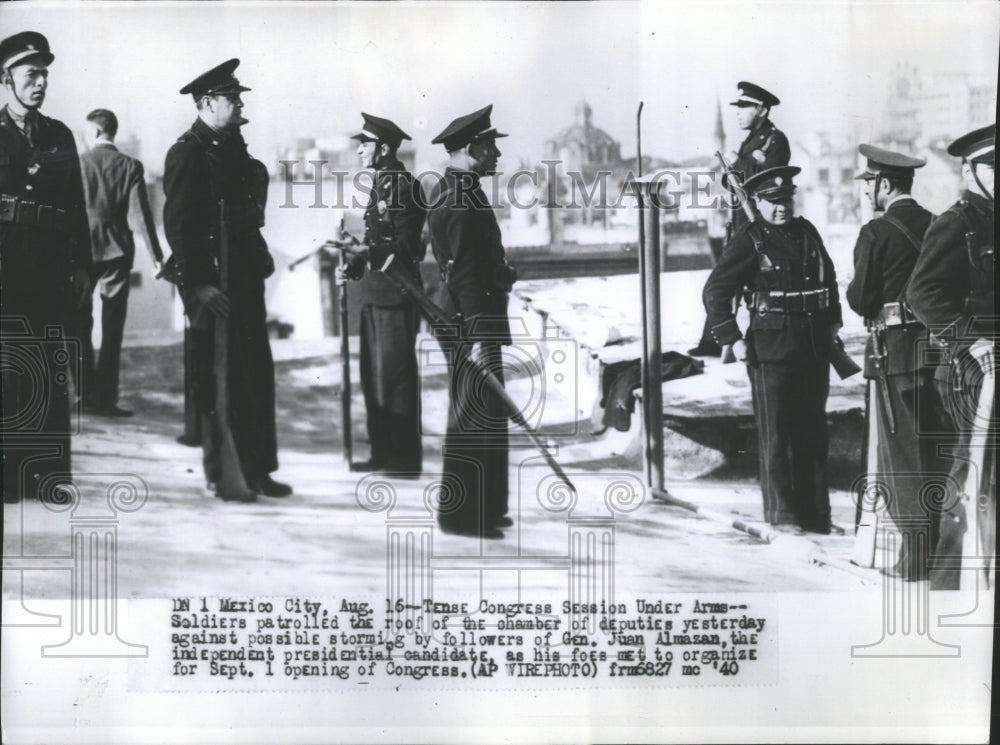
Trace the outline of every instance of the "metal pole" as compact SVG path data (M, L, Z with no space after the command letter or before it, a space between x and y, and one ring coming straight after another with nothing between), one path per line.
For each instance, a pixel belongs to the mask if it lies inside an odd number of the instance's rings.
M645 218L644 243L642 255L643 267L643 303L644 313L643 382L644 422L646 433L646 468L648 485L662 491L664 487L664 449L663 426L661 326L660 319L660 277L661 269L660 246L660 216L659 203L656 197L656 184L643 182L642 187L645 204Z
M651 483L650 463L648 456L650 445L648 422L649 418L648 400L646 396L648 387L647 368L645 363L648 334L647 323L646 271L645 254L645 198L641 182L642 168L641 117L644 102L640 102L636 116L637 161L635 178L636 196L638 203L638 266L640 286L641 314L641 328L643 359L640 367L641 377L641 388L643 392L642 408L643 438L644 470L647 484Z

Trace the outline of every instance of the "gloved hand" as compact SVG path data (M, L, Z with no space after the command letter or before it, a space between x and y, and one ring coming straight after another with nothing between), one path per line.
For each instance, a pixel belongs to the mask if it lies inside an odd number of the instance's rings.
M381 242L369 246L369 265L374 270L379 270L384 266L389 255L393 253L391 246L388 242Z
M265 248L263 251L261 271L264 280L274 274L275 266L273 258L269 251Z
M731 349L736 361L745 362L747 358L747 347L745 341L742 339L738 339L731 345ZM723 359L726 357L725 352L723 352Z
M226 294L214 286L205 284L194 288L193 293L193 297L197 307L195 311L195 320L206 310L216 316L222 318L227 317L230 309L230 303Z
M829 331L829 340L832 345L836 340L842 327L842 323L835 323L830 326Z
M358 280L363 276L365 268L365 259L361 256L356 256L350 260L346 266L343 266L343 274L346 279L353 280Z

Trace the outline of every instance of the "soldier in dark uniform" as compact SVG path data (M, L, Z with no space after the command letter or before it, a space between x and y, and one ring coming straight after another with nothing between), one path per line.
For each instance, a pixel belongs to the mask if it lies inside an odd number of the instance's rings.
M793 215L793 177L802 169L786 166L763 171L745 182L746 193L754 199L762 219L744 225L735 233L705 285L703 298L712 332L720 346L731 344L737 359L746 359L752 387L752 397L760 451L759 461L765 520L776 526L797 524L804 530L820 533L841 532L831 524L827 469L828 438L825 407L829 388L830 347L842 324L835 269L814 225ZM732 297L747 291L751 316L745 343L734 314Z
M921 502L922 489L928 477L947 478L948 460L939 455L940 435L951 428L933 385L933 368L926 358L927 328L911 313L903 294L920 251L921 242L933 216L910 196L915 169L925 165L925 161L863 143L858 150L867 160L867 168L856 178L864 181L866 195L876 213L882 213L862 228L854 250L855 273L845 295L851 308L864 318L870 332L865 355L865 378L875 379L875 390L868 403L877 422L878 478L888 489L887 507L902 537L897 565L884 570L910 581L927 579L927 560L937 537L937 513L931 514Z
M27 30L0 41L0 80L7 92L9 102L0 112L0 329L4 361L2 368L2 451L3 493L5 502L52 497L59 484L71 480L68 368L63 326L91 293L89 274L91 262L87 216L77 150L71 131L62 123L39 113L47 92L48 68L54 58L44 35Z
M769 118L770 109L780 103L779 98L762 87L742 80L738 84L739 96L729 104L736 107L737 125L748 134L737 150L726 155L733 169L744 181L765 170L788 165L790 158L790 147L786 135L775 126ZM689 350L689 354L697 356L719 356L721 350L711 334L707 318L698 346ZM727 226L726 243L747 220L744 211L738 207L732 212L731 223ZM715 255L716 262L721 258Z
M274 371L266 324L263 280L274 271L274 264L260 232L261 216L257 182L259 167L250 156L239 129L243 122L241 93L247 91L232 74L239 63L235 58L207 72L181 89L181 94L191 94L198 108L198 119L167 152L164 175L164 227L171 248L170 269L179 279L179 288L191 325L191 354L197 404L200 415L205 474L210 491L226 501L243 497L221 492L217 485L221 477L220 434L214 411L216 390L213 365L216 354L213 329L216 317L228 317L229 423L245 479L252 491L276 498L289 495L292 489L269 476L278 467L275 422ZM220 205L226 204L230 262L228 292L219 290Z
M415 347L420 318L416 305L379 271L365 271L365 259L357 258L345 268L348 279L361 279L360 367L361 383L365 401L371 453L368 462L354 464L353 470L379 470L398 477L415 478L422 471L418 371ZM363 167L373 170L373 184L365 214L365 242L369 247L369 270L379 270L390 254L420 283L419 265L426 251L420 237L426 214L414 190L420 188L395 155L401 142L411 138L390 120L363 113L364 129L352 138L360 141L358 152Z
M906 292L906 299L917 318L927 326L933 341L945 349L944 363L935 370L935 383L958 432L951 472L953 489L943 506L938 539L931 560L930 576L932 589L959 589L963 536L966 526L965 509L956 491L964 488L968 467L969 445L983 372L969 351L972 346L987 346L996 354L996 320L994 260L995 240L995 124L972 131L951 143L947 153L961 159L965 190L960 200L932 222L927 232ZM995 545L995 444L991 435L984 472L980 475L980 493L991 495L979 518L985 551L992 556ZM996 431L995 413L989 429Z
M480 177L494 173L500 152L494 140L506 136L490 125L491 105L453 121L432 142L445 145L451 162L431 197L428 221L433 249L443 280L438 302L449 314L462 314L464 329L447 337L447 330L436 330L449 364L450 394L447 430L445 441L439 524L445 532L490 539L503 538L502 528L512 525L508 512L508 454L507 413L500 398L478 385L467 361L474 355L503 383L501 347L512 343L506 305L516 275L506 262L497 219L480 184Z

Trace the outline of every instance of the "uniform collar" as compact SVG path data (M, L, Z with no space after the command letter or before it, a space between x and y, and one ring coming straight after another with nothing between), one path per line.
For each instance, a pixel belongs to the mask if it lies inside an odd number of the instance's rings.
M995 208L994 201L989 199L984 196L974 192L966 190L963 195L963 199L970 203L975 208L981 211L994 212Z
M774 127L774 125L769 118L765 118L757 122L748 132L748 138L755 135L769 133Z
M385 175L404 171L405 169L402 163L397 159L383 164L379 168L375 170L375 177L378 179Z
M908 201L916 203L911 194L899 194L887 203L885 210L886 213L895 206L901 206L903 202Z
M96 149L100 147L105 148L109 148L113 150L117 151L117 148L113 142L106 140L101 140L94 143L91 149Z
M445 169L445 176L451 180L456 181L460 179L464 181L471 181L474 185L478 185L480 181L480 177L479 174L471 170L460 169L449 166Z
M16 127L19 131L23 131L25 120L32 115L36 116L36 121L40 124L44 118L40 111L36 109L28 112L23 116L18 116L10 109L9 105L5 105L2 110L2 115L8 123Z
M225 131L216 130L206 124L202 118L198 117L190 130L200 138L204 143L216 146L223 144L232 138L232 133Z

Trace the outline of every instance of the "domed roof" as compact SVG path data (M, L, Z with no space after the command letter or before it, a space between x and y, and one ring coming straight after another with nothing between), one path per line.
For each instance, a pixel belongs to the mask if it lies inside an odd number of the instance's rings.
M574 123L556 134L549 141L553 150L557 152L566 147L576 146L589 162L607 163L620 161L620 144L605 131L592 124L592 108L584 99L574 106Z

